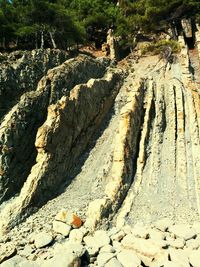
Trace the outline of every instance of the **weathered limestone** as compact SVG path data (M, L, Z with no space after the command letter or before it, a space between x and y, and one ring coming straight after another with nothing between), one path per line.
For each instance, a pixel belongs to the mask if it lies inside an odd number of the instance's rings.
M70 90L77 84L87 82L89 78L97 78L102 76L105 69L105 65L90 57L82 55L68 60L61 65L48 71L47 75L42 78L38 84L36 91L26 93L21 97L19 102L5 117L0 127L0 203L4 200L9 198L19 191L31 170L32 165L34 165L36 156L36 150L34 144L37 131L44 121L47 114L47 108L49 104L54 103L64 95L69 95Z
M99 125L108 110L111 106L119 88L121 76L119 72L113 73L109 72L103 79L91 79L88 83L77 86L71 91L69 97L65 96L60 99L57 104L49 106L47 120L38 131L35 144L38 152L36 163L32 168L31 172L18 197L3 210L1 215L3 219L1 222L1 228L2 230L15 224L20 215L24 212L27 207L31 205L38 205L48 199L52 194L66 178L67 172L74 163L85 148L91 136Z
M125 106L121 112L121 119L119 123L119 131L116 137L116 144L113 157L113 162L110 181L106 187L106 194L113 202L122 200L128 189L132 181L133 160L136 156L136 148L141 122L142 113L143 97L143 90L144 84L137 84L132 86L136 88L136 90L131 92L130 97L130 102Z
M180 62L182 70L183 76L183 82L184 84L188 84L192 80L192 76L189 69L189 60L188 49L185 43L183 36L179 36L178 40L181 47L181 52L179 58L180 56Z
M36 156L36 150L34 146L35 138L38 128L45 119L47 106L49 101L49 90L44 91L40 91L25 93L21 98L18 104L12 108L12 109L5 117L0 127L0 204L5 199L7 199L11 196L19 191L29 173Z
M117 209L118 204L122 201L128 190L132 181L133 161L136 155L136 148L141 122L142 113L143 97L143 90L144 84L136 84L132 87L136 90L131 91L129 96L130 102L128 102L122 110L120 116L119 126L119 130L116 136L114 153L113 156L113 161L110 178L105 190L106 195L105 199L96 200L90 204L86 223L90 227L95 227L101 218L106 215L106 211L112 208L113 211Z

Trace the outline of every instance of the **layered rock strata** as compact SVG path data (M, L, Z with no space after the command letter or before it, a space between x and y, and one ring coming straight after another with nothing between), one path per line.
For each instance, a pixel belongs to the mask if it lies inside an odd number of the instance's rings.
M74 86L82 82L86 82L90 78L97 78L102 76L105 70L105 65L94 59L83 55L68 60L59 66L53 69L48 71L47 75L42 78L38 85L36 90L25 94L21 97L19 103L17 103L5 117L0 126L0 203L4 200L9 198L19 191L30 171L30 168L34 165L36 154L36 150L34 144L36 135L38 128L45 121L47 114L47 108L49 104L54 103L64 95L68 95Z
M38 131L35 144L38 154L37 153L36 163L32 168L29 176L21 191L20 195L3 210L1 215L3 219L1 222L2 230L5 224L7 226L15 224L17 219L29 205L38 205L53 195L55 190L65 179L67 172L87 146L89 140L101 122L103 118L111 106L119 89L121 73L115 73L109 72L103 79L90 79L87 84L82 84L74 87L68 97L64 95L55 105L49 105L47 119Z
M152 85L147 87L145 98L146 105L144 119L143 129L141 135L139 153L137 160L137 168L133 183L117 218L117 222L120 226L127 220L129 224L134 224L137 222L152 222L167 215L169 217L178 222L183 223L187 221L192 222L199 219L200 214L199 203L200 186L199 173L199 153L200 149L199 140L199 94L195 89L196 84L188 74L190 74L189 65L182 65L182 55L180 55L181 59L172 65L163 77L162 67L152 74ZM189 59L188 53L186 56Z
M127 104L121 109L120 114L119 121L119 125L117 133L115 137L114 145L113 158L112 164L111 171L108 178L108 182L105 189L105 198L101 199L97 199L90 203L88 210L86 225L91 228L94 228L101 220L104 216L112 215L112 212L116 212L116 211L125 197L130 186L132 182L132 178L134 171L134 161L137 155L137 145L139 137L142 120L143 112L143 100L145 88L145 84L141 81L141 83L133 83L132 87L130 92L127 92Z

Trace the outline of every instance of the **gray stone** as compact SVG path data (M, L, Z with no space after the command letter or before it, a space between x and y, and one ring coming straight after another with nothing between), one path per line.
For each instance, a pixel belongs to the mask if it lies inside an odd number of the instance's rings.
M32 261L25 260L25 261L20 262L18 266L21 267L38 267L40 266L36 263Z
M197 232L195 233L200 234L200 222L194 222L193 227L193 229Z
M160 220L155 222L154 225L155 227L161 231L165 232L167 229L173 225L173 223L170 219L166 218L164 218Z
M21 256L27 257L34 252L34 250L31 246L27 245L28 246L25 246L23 250L22 250L17 253Z
M171 261L177 264L182 265L185 267L190 267L189 261L187 256L184 252L183 250L179 249L169 249L169 253Z
M106 231L101 230L94 232L94 236L88 236L84 237L84 241L87 247L90 248L88 247L92 248L92 247L96 248L100 248L106 245L109 245L110 241L110 239L107 233L106 232Z
M104 267L107 262L112 258L114 257L114 254L112 253L102 253L98 255L97 258L97 262L99 267Z
M64 223L60 221L53 221L53 230L54 232L59 233L66 237L69 235L71 228L71 226Z
M185 246L185 240L182 238L176 238L178 239L174 239L170 241L168 241L168 243L169 245L174 248L181 249Z
M115 248L114 250L113 246L110 245L106 245L101 248L99 253L104 253L106 252L110 253L114 253L115 252Z
M86 247L86 249L89 255L92 257L97 255L99 251L99 249L100 248L96 247L92 246L94 247Z
M74 255L79 258L80 257L84 254L86 250L84 246L80 244L78 243L80 242L73 242L69 241L63 244L60 245L63 246L63 252L64 254L66 250L68 253L72 253ZM58 256L59 255L61 250L59 249L57 252Z
M195 252L195 250L190 254L189 259L190 264L194 267L200 267L200 249L196 250Z
M172 262L173 261L167 261L161 266L164 267L184 267L184 265Z
M100 230L99 230L95 232L94 237L94 241L96 245L100 248L106 245L110 244L110 239L106 231Z
M107 231L109 237L110 237L116 234L120 231L117 227L114 227L110 229Z
M0 259L0 263L5 262L3 261L7 260L15 255L17 251L13 243L11 242L1 245L1 249L0 253L1 251Z
M175 225L170 227L169 230L169 232L173 233L176 237L179 237L185 239L186 241L193 238L197 235L195 231L191 226L184 224L178 224L180 225Z
M148 240L152 242L152 244L153 244L159 248L162 249L160 248L164 248L168 247L169 244L166 240L154 239L153 240L152 238Z
M187 241L186 242L186 247L193 249L198 249L200 246L200 240L198 239L191 239Z
M0 202L5 197L10 197L16 193L21 192L18 198L14 199L8 209L3 209L0 217L4 219L0 224L0 228L2 232L7 228L14 225L18 222L21 215L25 216L27 207L33 202L41 203L48 199L53 192L58 188L63 181L64 173L70 169L77 159L77 157L83 153L94 131L95 131L100 120L95 120L96 124L92 125L93 118L98 116L101 121L109 109L108 102L112 105L114 98L113 91L117 90L117 85L121 74L113 75L113 79L105 77L103 82L105 86L102 87L102 80L94 80L93 89L90 87L91 83L87 85L83 85L90 78L99 78L104 74L105 68L94 59L85 55L81 55L67 61L58 67L50 70L40 81L34 91L23 94L20 100L6 116L3 127L0 130L0 139L3 140L4 152L0 159L0 165L2 166L0 178ZM53 129L55 125L52 116L55 118L52 105L47 116L47 109L49 104L53 104L58 105L58 109L62 110L65 105L66 109L65 112L69 115L71 109L73 116L61 116L60 123L56 124L57 130ZM82 135L81 146L76 146L76 151L71 154L71 146L80 136L81 132L87 130L87 134ZM55 137L54 133L60 128L61 124L64 126L62 134L58 131L59 136ZM46 155L52 152L60 157L50 157ZM74 109L76 105L77 111L77 117L75 117ZM56 144L60 139L59 144L66 143L64 147ZM83 91L84 97L77 92L77 90ZM70 92L71 96L71 101L66 96ZM15 168L22 162L27 164L21 164L21 168ZM48 194L41 194L44 190L48 190ZM45 168L40 167L45 160ZM53 124L49 125L49 117ZM85 109L86 101L89 108ZM54 136L54 141L48 142ZM59 161L62 156L64 161ZM30 183L24 183L27 179ZM89 90L84 90L88 86ZM111 98L107 97L109 93ZM40 182L41 179L46 182ZM58 112L57 115L62 113Z
M86 250L86 248L78 242L66 241L66 242L59 244L55 244L54 249L54 256L58 257L61 256L65 257L65 256L69 255L71 259L71 255L73 255L74 259L76 259L80 258L85 252Z
M24 260L25 259L20 256L17 255L12 258L3 262L1 265L1 267L16 267L20 262Z
M165 238L165 234L161 231L154 229L150 229L148 232L149 236L151 239L162 240Z
M40 233L35 235L34 239L34 243L37 249L38 248L42 248L50 244L53 240L53 238L51 234L43 232Z
M121 248L121 243L117 241L113 241L112 244L115 250L120 250Z
M134 236L137 237L146 239L148 237L149 233L148 228L145 226L138 224L137 224L133 227L132 231L131 231Z
M129 267L137 267L141 264L141 260L139 258L136 253L130 250L124 250L120 252L117 256L117 258L122 265L122 266Z
M123 267L119 261L114 257L115 258L113 258L106 263L105 266L106 267Z
M122 231L120 231L113 235L111 235L111 240L114 241L121 241L125 235L126 235L124 231L120 230Z
M73 241L81 243L83 239L84 235L84 232L80 229L73 229L70 231L69 238L72 242Z
M147 240L145 239L137 238L132 235L127 235L122 241L121 243L124 248L127 249L132 249L136 251L138 253L145 255L150 258L154 258L157 256L155 255L161 254L162 250L162 249L153 243L152 240L148 239Z
M44 261L41 266L44 267L53 267L57 266L62 267L80 267L81 263L81 260L73 255L74 254L66 253L64 255L54 256L52 259Z
M127 234L131 234L131 231L132 229L130 225L126 225L122 227L122 229L125 233L127 236Z
M93 247L94 246L95 248L94 239L93 237L89 235L90 236L85 236L83 240L86 246L89 247Z

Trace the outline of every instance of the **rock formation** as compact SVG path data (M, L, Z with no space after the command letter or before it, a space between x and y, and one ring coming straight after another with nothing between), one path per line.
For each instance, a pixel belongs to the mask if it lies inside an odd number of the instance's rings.
M48 70L61 64L69 58L68 53L58 50L51 50L49 49L45 50L41 50L25 51L17 51L0 58L0 121L7 111L16 104L22 94L29 91L36 90L37 84L42 77L46 74Z
M29 173L31 168L35 161L36 155L36 150L34 146L35 138L38 129L46 119L48 105L57 101L63 95L68 95L71 89L78 83L86 81L91 77L101 77L105 71L105 66L94 60L85 56L80 56L74 59L70 59L59 66L48 71L47 75L41 79L35 91L33 91L23 94L19 101L4 118L0 127L1 152L0 157L0 170L1 174L0 179L0 203L1 201L10 197L19 191Z
M108 67L109 62L103 59L99 60L83 55L68 60L47 72L34 88L22 95L20 99L4 117L0 126L1 152L0 156L1 186L0 190L2 204L0 208L0 244L2 244L2 255L0 259L4 267L14 264L18 266L55 266L59 260L62 266L107 266L139 266L161 267L176 266L199 266L200 229L199 225L200 211L200 134L199 57L198 53L199 31L196 35L197 45L193 49L187 46L187 39L179 35L181 53L172 56L174 60L162 59L157 56L142 56L138 58L133 54L122 61L115 67Z

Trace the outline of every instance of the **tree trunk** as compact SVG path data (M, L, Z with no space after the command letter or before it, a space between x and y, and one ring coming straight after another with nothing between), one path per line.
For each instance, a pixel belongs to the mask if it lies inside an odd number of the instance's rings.
M38 35L36 31L35 36L35 48L38 49L38 39L37 41Z
M2 45L3 49L6 49L6 40L4 36L3 38Z
M44 47L44 31L42 29L41 34L41 49L45 48Z
M51 31L49 31L50 38L54 49L58 48L57 47L57 46L53 37L53 35Z
M19 46L18 45L18 36L15 41L15 47Z

